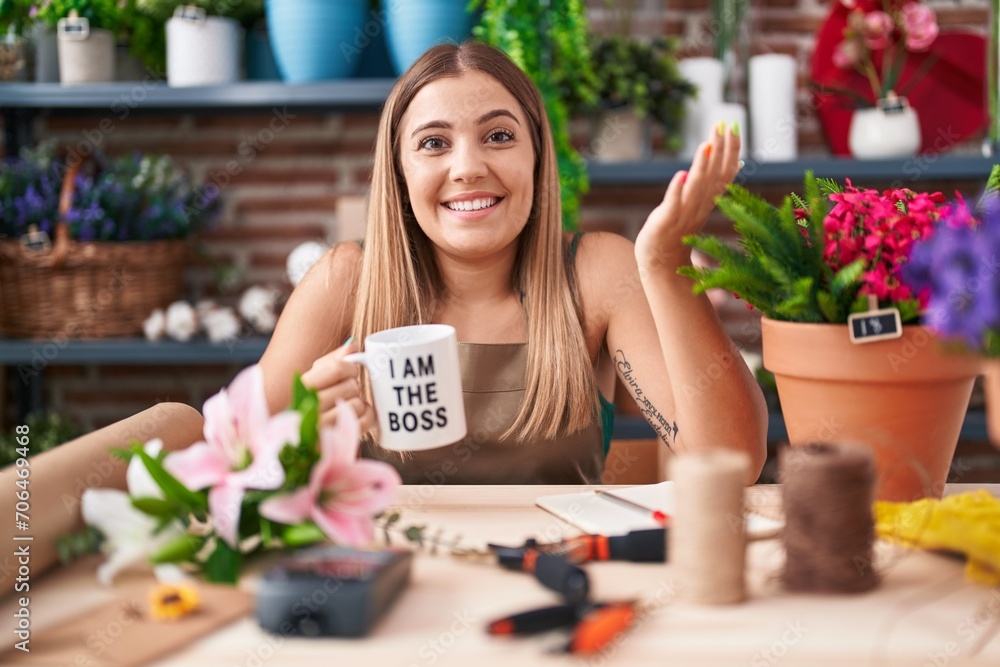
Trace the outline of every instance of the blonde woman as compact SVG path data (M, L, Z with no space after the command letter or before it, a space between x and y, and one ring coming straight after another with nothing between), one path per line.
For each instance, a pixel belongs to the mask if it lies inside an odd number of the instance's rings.
M706 297L692 295L690 280L675 273L691 259L680 239L702 228L716 197L738 172L739 139L736 129L718 126L700 149L690 169L673 177L659 206L650 213L635 243L611 234L569 235L562 233L558 173L548 122L537 88L502 52L477 43L432 48L400 78L386 102L378 129L365 244L339 244L323 257L293 292L262 360L270 410L287 408L293 372L302 371L304 383L319 390L323 421L332 421L337 400L349 401L367 430L376 424L369 394L357 366L343 360L370 333L404 324L443 323L456 327L460 347L469 436L452 446L400 456L380 448L373 430L363 455L392 462L407 483L589 483L599 481L610 432L611 398L617 374L665 445L675 452L711 447L739 449L750 455L752 483L765 459L766 408L760 391Z

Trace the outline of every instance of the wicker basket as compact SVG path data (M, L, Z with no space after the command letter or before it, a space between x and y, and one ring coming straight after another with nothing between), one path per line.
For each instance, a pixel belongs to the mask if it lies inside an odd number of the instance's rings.
M73 339L127 337L141 334L143 322L156 307L163 307L179 298L182 286L182 271L190 256L190 244L183 240L136 242L78 242L70 239L65 217L71 206L75 177L81 165L75 164L67 170L60 197L60 218L55 231L55 239L50 249L30 249L17 240L0 240L0 335L11 338L68 338Z

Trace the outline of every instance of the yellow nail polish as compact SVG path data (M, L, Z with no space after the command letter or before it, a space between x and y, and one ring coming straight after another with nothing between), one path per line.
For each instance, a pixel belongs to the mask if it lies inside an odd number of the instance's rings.
M731 127L731 129L733 136L738 137L740 136L740 126L738 122L734 122Z
M718 136L722 137L724 134L725 122L723 121L719 121L716 125L716 132Z

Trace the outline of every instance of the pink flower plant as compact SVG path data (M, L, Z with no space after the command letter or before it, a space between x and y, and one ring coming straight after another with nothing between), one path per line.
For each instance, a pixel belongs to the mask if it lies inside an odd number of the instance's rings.
M280 523L296 524L310 519L330 538L340 544L356 546L369 542L373 535L373 517L391 504L401 480L396 470L386 463L357 459L360 433L359 422L353 410L345 403L340 403L336 409L337 418L335 426L322 428L320 432L320 459L311 470L308 485L288 494L276 495L264 501L260 507L261 516Z
M939 29L934 11L914 0L840 0L850 11L843 34L843 40L837 45L832 56L833 64L840 69L853 69L867 78L876 100L891 97L900 87L903 68L909 52L917 53L927 51L938 37ZM918 74L907 81L903 89L912 86L927 70L922 68Z
M270 490L280 488L286 476L278 457L283 445L298 445L301 415L293 410L270 416L264 390L262 369L255 365L240 372L229 386L207 400L204 406L204 433L205 439L167 457L163 466L191 491L210 487L208 498L211 519L219 535L232 547L237 547L241 503L247 489Z
M733 221L739 243L737 248L717 236L703 235L685 237L685 243L719 260L717 268L682 267L678 272L694 279L695 292L719 287L731 291L771 319L794 322L844 324L852 314L870 309L873 296L879 308L897 308L902 324L917 323L928 302L928 292L918 290L902 273L917 245L956 220L971 219L959 204L948 206L942 193L920 193L904 188L881 191L856 187L849 179L844 186L829 179L819 179L807 171L802 195L790 194L779 207L737 185L730 185L728 195L716 201L721 212Z
M861 293L897 302L914 297L911 288L900 279L900 270L907 260L916 241L928 238L933 232L937 222L948 210L942 193L916 193L907 189L887 190L881 193L871 189L858 190L848 178L844 192L830 194L829 199L834 205L824 220L825 244L823 258L835 272L860 258L864 258L865 268ZM926 307L926 298L920 298L920 308Z
M126 507L114 516L133 517L124 529L101 517L100 497L90 502L94 509L90 520L121 559L147 555L154 564L176 563L201 570L210 581L236 583L245 556L263 548L304 546L331 539L343 545L362 546L373 539L376 520L391 503L402 480L388 463L358 459L361 426L352 408L341 402L336 408L336 421L333 427L320 427L320 403L317 389L307 388L297 374L293 381L290 408L272 416L268 410L262 369L255 365L240 372L230 385L204 403L204 439L184 450L165 455L157 448L134 442L118 453L130 460L130 494L115 498L115 508ZM149 484L136 485L131 482L132 468L148 471ZM159 537L155 540L142 537L153 530Z

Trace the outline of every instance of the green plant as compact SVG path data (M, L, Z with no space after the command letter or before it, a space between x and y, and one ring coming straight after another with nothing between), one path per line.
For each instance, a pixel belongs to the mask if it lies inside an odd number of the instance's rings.
M735 223L734 228L740 238L740 248L733 248L717 236L695 235L684 238L684 242L718 259L718 268L683 267L678 273L694 278L696 293L717 287L730 291L770 318L784 321L844 323L850 313L868 310L869 296L877 299L881 307L897 307L903 322L916 322L928 298L916 292L901 276L917 239L931 237L950 210L940 193L926 194L904 189L879 191L858 189L849 183L845 189L832 180L816 179L811 171L806 173L804 197L791 194L777 207L737 185L730 185L728 195L717 200L720 210Z
M472 31L480 39L506 52L514 62L526 72L540 90L547 112L559 165L563 222L564 228L575 229L578 225L581 198L590 188L585 162L570 142L568 108L565 100L571 97L591 105L595 102L598 83L592 67L584 3L580 0L472 0L470 9L482 8L480 23Z
M711 30L715 37L714 56L724 64L724 86L728 94L733 84L734 69L738 63L745 63L749 55L749 40L746 35L745 19L752 0L711 0L711 13L712 17Z
M34 22L31 12L33 5L32 0L0 0L0 37L12 33L19 36L24 36L26 30L32 26Z
M128 0L124 8L122 21L130 53L141 62L143 66L157 78L163 78L166 74L166 33L164 21L153 17L141 11L139 7L141 0Z
M621 35L597 36L593 41L592 56L595 72L600 83L597 93L599 107L608 108L631 106L641 116L650 116L664 126L668 148L678 150L682 140L680 134L685 108L685 99L695 94L695 87L681 76L675 56L676 44L674 40L660 38L645 42ZM586 111L587 107L578 103L574 111Z
M60 20L69 16L71 12L76 11L79 17L88 19L91 28L101 28L117 33L121 27L121 22L123 11L116 0L46 0L38 6L36 20L42 24L55 28Z
M264 17L264 0L128 0L124 10L131 53L142 62L144 66L159 76L165 75L166 69L166 23L174 14L176 8L182 6L194 6L202 9L210 16L218 16L237 19L245 28L249 28Z
M176 8L182 6L193 6L204 10L207 15L234 18L247 27L264 17L264 0L134 0L138 12L164 23L173 16Z
M24 421L24 425L28 426L30 437L30 455L35 455L43 451L47 451L76 438L83 434L83 430L75 421L51 411L28 414ZM13 429L0 431L0 468L9 465L19 458L16 436Z

